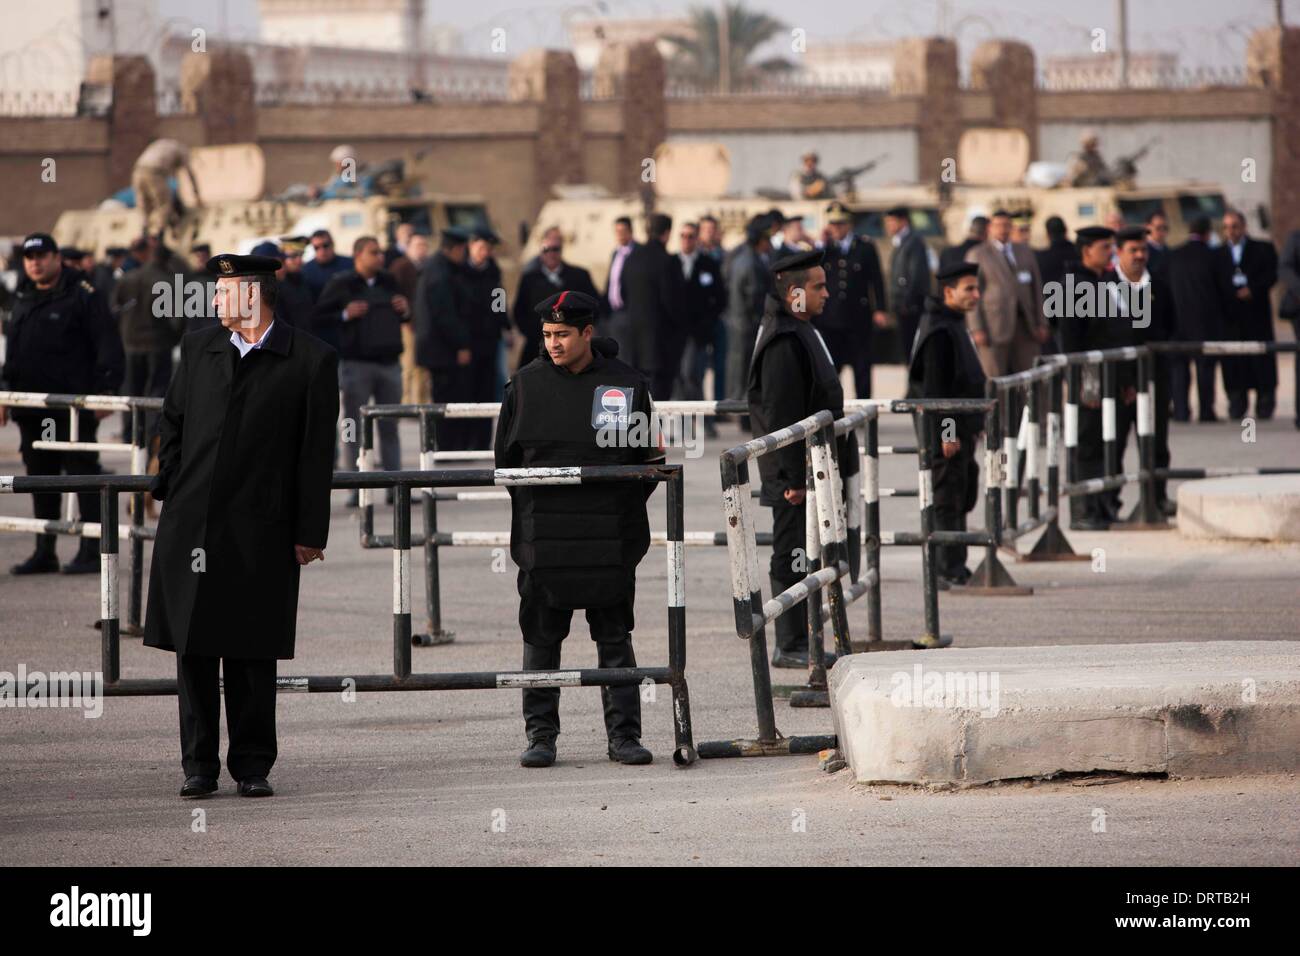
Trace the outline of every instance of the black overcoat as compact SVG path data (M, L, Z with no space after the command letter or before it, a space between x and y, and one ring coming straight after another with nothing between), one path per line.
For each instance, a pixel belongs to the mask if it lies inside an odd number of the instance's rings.
M299 574L294 545L324 548L328 538L335 429L338 415L337 353L305 330L276 321L261 346L240 359L226 327L200 330L181 339L181 360L168 391L160 423L159 469L152 495L164 501L152 557L144 644L194 655L291 659L294 653Z

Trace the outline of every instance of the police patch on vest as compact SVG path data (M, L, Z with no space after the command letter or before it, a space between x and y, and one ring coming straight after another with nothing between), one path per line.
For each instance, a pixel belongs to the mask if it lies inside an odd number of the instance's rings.
M609 427L627 428L634 394L634 388L600 385L595 388L593 403L592 426L597 429Z

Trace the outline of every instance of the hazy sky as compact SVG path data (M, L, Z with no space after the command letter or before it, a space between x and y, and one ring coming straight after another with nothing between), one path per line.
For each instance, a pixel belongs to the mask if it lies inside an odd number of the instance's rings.
M1115 29L1117 5L1111 0L857 0L746 0L746 6L775 16L789 26L804 28L811 43L818 38L877 40L934 33L946 9L948 23L955 25L964 56L979 42L993 35L1027 40L1041 56L1056 53L1087 53L1092 28ZM1273 21L1275 0L1129 0L1130 49L1178 52L1182 66L1241 65L1249 32ZM594 0L587 2L556 0L522 3L517 0L474 0L470 3L428 0L427 22L447 25L460 32L467 52L486 52L490 31L497 26L511 27L510 46L520 50L537 45L560 47L565 45L564 17L604 13L617 17L675 17L700 4L697 0ZM225 23L232 35L249 40L257 35L257 0L158 0L163 16L178 17L218 32ZM1285 0L1288 23L1300 22L1300 0Z

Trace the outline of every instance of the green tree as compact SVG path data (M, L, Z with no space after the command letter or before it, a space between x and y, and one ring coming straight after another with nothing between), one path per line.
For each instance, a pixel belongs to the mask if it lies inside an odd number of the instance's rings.
M750 62L756 50L786 30L785 24L765 14L748 10L739 3L723 3L722 7L726 20L720 19L718 10L712 7L694 7L689 11L694 33L690 36L674 35L664 37L675 47L671 65L672 71L690 81L704 86L735 90L755 84L765 76L793 69L793 63L777 56L754 63ZM724 61L731 67L725 75L721 66ZM724 45L727 51L725 58L722 52Z

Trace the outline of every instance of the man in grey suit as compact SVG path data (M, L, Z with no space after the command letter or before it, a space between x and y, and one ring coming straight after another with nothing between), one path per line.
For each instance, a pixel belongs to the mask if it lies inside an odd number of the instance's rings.
M770 232L771 223L767 215L753 217L747 225L745 242L730 253L723 268L727 290L727 306L725 312L728 346L728 363L726 372L727 398L744 400L747 396L749 368L763 312L765 298L770 290L771 278L765 259L771 250Z
M1042 311L1042 282L1036 257L1029 246L1011 241L1012 221L1007 211L997 210L991 218L988 241L970 248L965 261L979 265L980 298L978 305L968 316L968 323L985 373L989 378L1031 369L1050 333Z
M901 362L907 364L920 319L925 309L925 301L931 290L931 274L928 251L923 238L912 229L910 211L907 207L898 206L887 211L884 219L885 231L890 236L893 247L890 268L888 299L899 330Z

